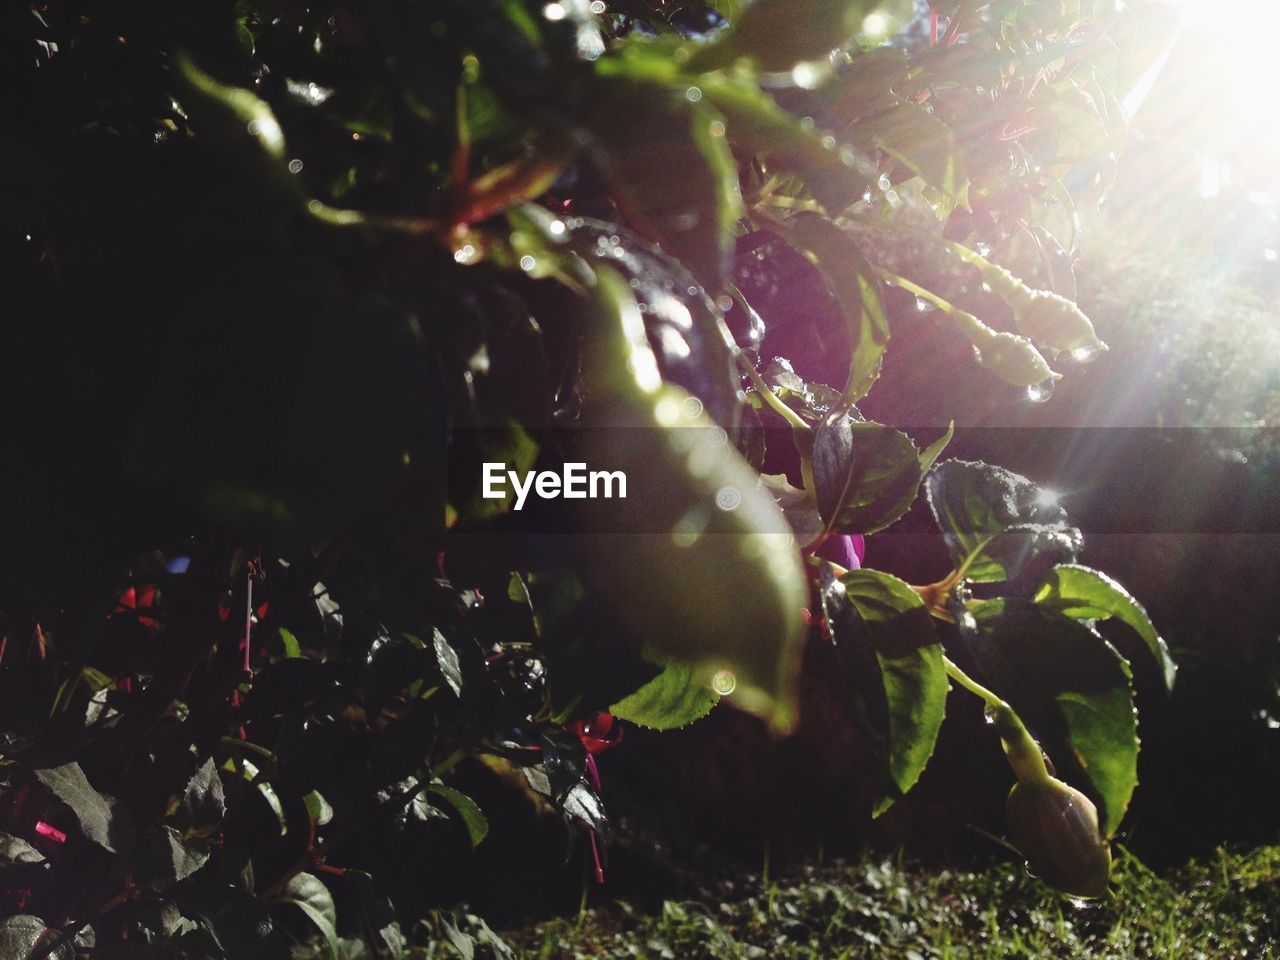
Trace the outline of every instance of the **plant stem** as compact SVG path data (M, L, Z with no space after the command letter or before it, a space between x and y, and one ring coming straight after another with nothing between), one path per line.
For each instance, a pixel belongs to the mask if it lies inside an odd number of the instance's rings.
M785 403L770 389L745 353L734 344L732 350L736 361L750 380L757 392L766 403L795 429L808 432L813 428Z
M1049 778L1040 746L1031 736L1020 718L1010 705L996 694L973 679L948 657L943 657L946 674L959 685L980 698L988 705L991 718L1000 736L1006 756L1020 782L1041 782Z
M947 300L908 279L894 273L878 265L875 269L883 279L918 297L927 301L947 314L954 314L961 311Z

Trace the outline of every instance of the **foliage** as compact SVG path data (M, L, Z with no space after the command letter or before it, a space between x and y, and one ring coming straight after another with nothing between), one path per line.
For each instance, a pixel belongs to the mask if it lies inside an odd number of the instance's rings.
M382 872L412 840L485 841L486 814L445 777L476 756L559 814L600 860L609 829L593 754L613 743L610 713L657 728L688 724L725 696L785 731L794 725L805 618L875 679L861 712L881 745L880 811L913 786L934 748L950 676L1028 726L1099 808L1103 845L1120 823L1137 779L1129 664L1093 628L1107 614L1135 628L1171 680L1165 649L1140 606L1105 576L1074 565L1081 536L1030 480L986 464L939 460L950 431L926 445L859 414L897 327L887 294L902 288L973 345L975 390L1000 380L1046 399L1062 367L1106 349L1068 295L1078 211L1100 200L1124 127L1117 96L1135 73L1141 13L1107 3L955 3L924 14L862 2L643 5L507 0L296 4L16 4L3 13L7 97L0 212L14 312L28 315L1 378L25 469L5 472L6 541L0 589L6 907L50 925L32 955L55 955L92 934L99 954L234 956L400 954L405 940ZM760 327L781 344L789 333L751 305L787 256L834 302L842 376L825 385L760 355ZM627 473L627 499L523 510L482 494L481 463L550 468L578 458ZM854 566L853 540L900 519L924 487L956 569L927 587ZM943 650L941 636L960 642L996 692L976 685ZM789 461L787 476L761 476L765 455Z
M1275 951L1280 933L1275 920L1275 882L1280 863L1277 847L1262 847L1247 853L1223 849L1168 875L1155 873L1124 851L1113 874L1117 895L1105 904L1080 905L1045 897L1043 884L1004 864L973 872L965 869L923 870L894 860L824 867L772 880L752 877L734 889L710 889L686 900L667 902L659 912L624 906L587 913L579 922L560 920L506 935L517 956L547 960L689 957L710 960L764 957L804 960L832 957L854 960L888 955L927 958L1099 958L1133 960L1174 956L1201 957L1268 956ZM425 956L449 956L426 947Z

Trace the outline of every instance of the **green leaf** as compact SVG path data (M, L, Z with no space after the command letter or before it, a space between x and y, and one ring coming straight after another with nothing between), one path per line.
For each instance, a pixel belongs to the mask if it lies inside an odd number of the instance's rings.
M846 416L822 423L814 433L813 472L819 512L828 529L838 533L873 533L887 527L907 512L916 496L923 474L917 448L906 434L875 422L857 422Z
M319 930L326 943L327 955L331 958L337 958L336 908L332 894L319 878L310 873L300 873L291 879L281 893L279 902L297 906Z
M919 104L906 102L896 104L892 109L855 125L853 131L870 140L882 151L892 157L913 174L943 193L953 205L968 208L969 179L965 172L952 130L931 111Z
M1026 563L1046 551L1063 561L1073 561L1083 542L1079 530L1068 525L1066 511L1029 479L1002 468L981 462L949 460L937 466L926 480L926 493L931 510L958 567L969 580L988 582L1014 579Z
M995 692L1004 697L1030 727L1066 780L1079 780L1098 803L1100 827L1105 838L1113 835L1124 815L1137 782L1138 737L1128 664L1109 643L1085 624L1029 601L1001 599L970 603L976 626L965 633Z
M302 195L296 179L286 167L287 155L283 131L271 107L250 90L223 83L203 71L185 53L174 57L174 72L178 83L179 95L197 136L206 138L223 151L242 172L260 181L270 183L297 197Z
M439 797L451 806L459 815L467 831L472 847L476 847L483 841L489 830L488 822L480 808L470 797L458 790L440 783L432 783L427 786L427 791Z
M294 659L302 656L301 646L295 635L285 627L281 627L267 640L267 653L274 659Z
M1119 583L1101 571L1075 564L1064 564L1053 568L1036 594L1035 601L1066 616L1082 620L1100 620L1115 617L1130 626L1143 640L1159 668L1167 689L1172 690L1177 669L1164 640L1159 634L1143 606Z
M44 863L46 858L38 850L25 840L7 833L0 832L0 872L10 868Z
M644 337L643 319L627 281L613 270L601 266L596 292L595 326L585 352L583 375L592 401L583 410L583 459L623 471L628 481L626 499L582 501L581 573L628 631L660 655L691 665L707 680L724 670L735 677L734 704L769 716L776 729L788 729L793 722L803 608L807 594L803 569L788 524L757 475L684 391L639 375L656 367Z
M225 815L226 809L224 790L214 761L211 757L199 769L186 786L182 802L182 810L187 820L189 830L205 833L220 825Z
M130 847L133 837L133 827L127 813L112 800L95 790L88 782L78 763L72 762L58 767L34 770L35 778L72 811L85 837L109 852L120 853Z
M838 642L851 642L857 636L865 636L874 651L885 698L873 721L882 724L887 751L885 785L872 810L877 817L916 783L932 755L944 715L948 687L942 650L929 614L919 595L900 579L879 571L860 569L823 584L824 611Z
M316 790L310 790L302 797L309 818L316 827L323 826L331 822L334 812L332 807L321 793Z
M433 646L437 664L443 677L455 696L461 696L463 678L459 659L457 653L444 636L439 629L433 628Z
M609 712L621 719L656 730L667 730L683 727L707 715L720 699L695 669L683 663L669 662L664 665L661 673L634 692L609 707Z
M590 98L593 108L584 122L589 131L588 151L615 193L633 228L659 243L666 252L681 262L708 291L719 292L727 272L735 222L742 209L736 165L725 136L725 124L716 112L699 100L696 87L684 83L673 85L616 73L596 76Z
M873 4L870 0L757 0L745 8L726 34L697 52L689 61L689 69L698 72L728 67L745 59L762 72L791 70L797 63L819 59L846 43L861 27Z
M829 220L818 216L804 215L790 220L786 240L815 264L838 303L850 333L853 350L848 378L843 391L845 402L852 404L864 397L878 377L890 332L877 277L855 240Z
M800 118L784 109L747 74L706 74L695 81L706 101L724 117L729 143L764 157L769 173L785 170L801 178L815 198L833 215L863 195L870 181L857 167L852 149L801 123Z

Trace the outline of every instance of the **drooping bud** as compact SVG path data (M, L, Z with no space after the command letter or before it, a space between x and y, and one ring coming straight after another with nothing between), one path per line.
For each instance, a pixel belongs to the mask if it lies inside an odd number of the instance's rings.
M1110 847L1100 833L1096 806L1084 794L1052 776L1041 779L1020 780L1012 787L1006 803L1007 823L1011 837L1026 858L1029 870L1050 885L1063 892L1077 897L1094 898L1106 896L1111 863Z

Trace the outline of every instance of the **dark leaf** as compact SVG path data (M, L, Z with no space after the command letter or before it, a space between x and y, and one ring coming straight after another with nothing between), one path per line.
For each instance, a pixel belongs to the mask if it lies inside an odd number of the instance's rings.
M185 788L182 803L182 809L187 821L189 830L200 832L210 831L221 823L226 811L226 803L223 788L215 762L210 758L199 769Z
M209 842L198 838L186 838L171 826L163 825L157 829L148 831L140 838L132 860L133 874L135 881L153 892L162 891L197 872L207 863L211 854Z
M907 434L873 422L858 422L844 416L825 422L818 427L814 437L813 469L818 509L828 529L836 533L867 534L884 529L905 514L915 499L924 472L918 451Z
M845 403L853 404L865 396L879 375L884 352L890 336L888 322L880 292L879 281L855 240L829 220L818 216L807 215L794 218L786 235L788 242L807 257L817 268L840 306L853 346L849 372L843 392Z
M56 928L47 927L43 920L33 915L17 914L0 920L0 959L5 960L24 960L39 948L51 942L61 934ZM55 960L73 960L75 954L74 945L67 939L46 956Z
M1128 664L1111 645L1084 623L1031 602L1003 599L970 603L977 627L965 633L995 692L1006 699L1032 729L1065 779L1080 781L1099 805L1099 823L1104 836L1112 836L1124 815L1137 782L1138 738Z
M44 863L46 858L34 847L25 840L7 833L0 832L0 872L16 867L36 865Z
M78 764L74 762L58 767L35 770L34 775L56 798L71 809L85 837L108 851L115 853L125 852L131 846L133 838L133 824L126 811L113 800L96 791L88 782Z
M480 808L470 797L458 790L439 783L432 783L427 786L427 791L439 797L456 811L466 828L472 847L476 847L483 841L489 830L488 822Z
M437 664L445 681L456 696L461 696L463 680L461 666L457 653L439 630L433 628L433 643Z
M332 894L320 879L312 874L300 873L291 879L282 892L279 902L297 906L317 928L324 939L329 957L336 957L337 940L336 923L336 910Z
M724 124L713 109L688 97L685 84L670 85L623 76L600 77L591 94L593 111L585 121L591 132L589 147L592 157L610 183L633 225L686 267L706 290L718 294L726 275L734 225L741 208L736 167L725 136Z
M967 578L977 581L1000 581L1014 578L1029 561L1045 552L1063 561L1073 560L1081 545L1081 531L1068 525L1065 510L1030 480L1005 469L981 462L950 460L938 465L925 482L929 504L954 560Z

